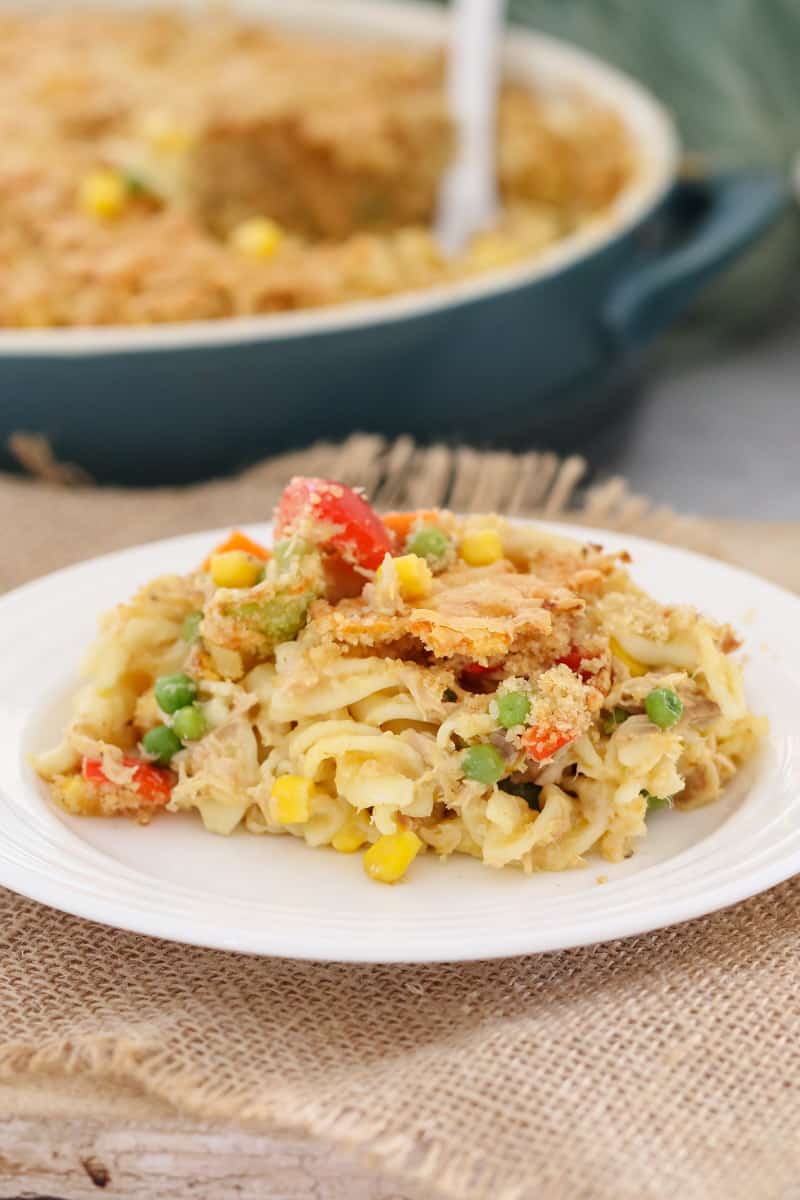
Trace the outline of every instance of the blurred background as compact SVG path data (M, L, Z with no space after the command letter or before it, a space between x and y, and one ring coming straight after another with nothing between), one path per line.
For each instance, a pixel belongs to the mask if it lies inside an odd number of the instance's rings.
M630 228L542 281L519 282L493 296L476 287L427 313L413 305L372 299L359 319L288 298L290 278L308 283L303 236L254 203L236 228L187 229L186 200L119 152L129 131L121 92L100 113L89 105L102 39L84 45L74 28L49 29L54 57L45 90L20 90L33 104L18 118L8 98L0 157L0 261L7 283L0 333L0 467L35 469L38 450L97 482L144 485L203 481L280 451L363 430L483 447L552 449L586 455L593 480L621 473L633 489L684 512L786 521L800 519L800 401L800 222L791 179L800 142L800 3L785 0L509 0L508 24L578 45L641 83L672 116L683 144L676 180L665 203L653 201ZM22 160L41 134L62 94L77 105L63 123L76 156L58 203L69 208L79 182L82 212L47 217L47 154L35 169ZM209 271L209 296L248 255L246 296L186 308L186 325L158 327L176 316L165 263L188 235L195 278ZM145 314L121 319L83 303L99 281L134 269L124 257L131 237L146 238L150 280L131 284L131 294L152 289ZM339 0L282 4L263 0L242 11L328 34L348 6ZM413 14L404 26L402 0L362 0L371 37L402 35L422 24ZM353 149L361 136L358 115L340 107L349 82L334 72L314 85L319 122L325 124L324 82ZM0 50L9 98L28 63L13 47L20 28L8 25ZM214 186L236 175L226 150L235 121L211 134ZM269 71L237 76L234 68L227 101L250 102L271 85ZM47 315L61 276L51 271L50 252L69 273L70 303L89 317ZM13 306L34 253L51 290ZM362 256L406 255L411 242L358 242ZM444 46L455 4L430 0L425 9L439 14ZM319 279L344 269L334 250L312 264ZM49 7L0 4L0 15L33 13ZM614 102L625 120L636 106L622 89ZM72 264L91 250L94 257L75 274ZM409 152L409 168L419 173L423 156ZM251 321L240 328L223 318L244 316ZM546 52L532 47L531 71ZM253 139L252 154L273 143ZM597 143L580 152L591 163Z
M625 472L636 488L664 501L719 515L797 520L800 515L800 475L794 466L800 442L800 221L796 204L758 246L699 298L657 349L644 380L640 404L626 420L582 447L596 468ZM664 5L657 0L511 0L511 19L580 44L642 80L671 109L688 153L710 169L756 163L774 164L790 175L800 148L800 78L795 65L800 41L800 6L793 0L676 0Z

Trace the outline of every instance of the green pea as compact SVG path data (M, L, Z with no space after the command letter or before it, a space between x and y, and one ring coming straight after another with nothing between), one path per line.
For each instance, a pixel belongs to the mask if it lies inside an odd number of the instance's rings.
M173 731L183 742L190 741L196 741L202 738L207 730L207 723L201 710L195 704L179 709L174 715L171 727Z
M466 778L484 784L494 784L506 773L506 764L500 752L493 746L489 744L478 744L468 747L463 754L461 760L462 775Z
M126 186L131 195L144 195L151 194L153 190L144 176L137 171L130 169L124 172L123 177Z
M182 749L182 743L174 731L166 725L158 725L148 731L142 739L142 745L147 754L153 757L162 765L167 765L175 754Z
M434 526L424 526L411 534L406 541L405 550L427 560L434 565L442 561L448 553L451 543L445 534L438 528Z
M288 596L277 596L261 602L240 605L235 608L234 615L252 627L273 645L294 639L306 623L308 610L314 594L309 592L300 595Z
M531 782L525 782L519 783L508 780L503 780L498 785L501 790L505 792L519 797L525 800L529 808L535 811L539 811L539 799L542 791L542 787Z
M198 610L190 613L184 619L181 632L183 640L189 643L195 641L199 634L199 627L203 619L203 615L202 611Z
M669 728L679 720L683 712L683 704L675 692L667 688L656 688L649 693L645 700L645 707L647 715L651 722L663 729Z
M443 702L449 702L451 703L457 701L458 697L456 692L452 688L448 687L444 690L442 697Z
M602 727L604 733L608 734L612 734L617 727L630 717L631 714L625 709L620 706L614 706L613 711L603 718Z
M508 729L524 724L530 710L530 698L523 692L510 692L498 696L497 701L498 720L499 724Z
M298 560L312 552L314 548L310 542L299 536L279 540L273 547L273 557L278 573L284 573L291 570Z
M194 679L183 673L159 677L155 685L155 694L157 702L163 712L171 714L193 702L196 697L197 689Z

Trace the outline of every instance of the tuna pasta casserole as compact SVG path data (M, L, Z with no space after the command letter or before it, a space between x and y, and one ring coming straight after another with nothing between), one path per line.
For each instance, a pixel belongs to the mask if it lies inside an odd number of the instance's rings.
M655 808L683 809L712 802L756 747L764 725L747 710L733 632L688 607L662 604L635 586L627 570L629 558L492 516L459 517L444 510L377 515L360 494L330 481L296 477L281 497L271 550L236 532L191 573L155 579L104 618L62 743L35 761L58 803L73 814L150 818L194 809L212 833L287 834L346 854L361 852L368 875L385 883L400 879L418 854L469 854L494 867L517 866L528 872L579 867L593 850L615 863L632 853Z
M185 17L166 11L65 8L54 13L19 8L0 14L0 237L0 327L149 324L275 312L376 297L462 278L531 255L605 213L635 172L630 138L616 114L583 94L541 94L508 82L499 104L498 172L503 208L497 228L484 231L454 261L443 258L430 232L440 179L454 146L439 55L421 50L319 40L282 34L221 12Z

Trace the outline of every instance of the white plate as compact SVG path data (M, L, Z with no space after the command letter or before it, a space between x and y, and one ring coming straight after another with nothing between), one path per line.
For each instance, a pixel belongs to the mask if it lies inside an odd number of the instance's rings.
M494 871L469 858L420 858L403 884L388 889L366 879L359 858L311 848L294 839L237 834L227 839L210 835L190 816L163 817L145 828L128 821L68 817L52 806L25 756L55 741L81 656L94 634L96 616L157 574L191 569L226 530L172 539L101 558L51 575L0 599L0 652L5 682L0 703L0 884L58 909L118 927L183 942L260 954L343 961L437 961L497 957L594 943L679 922L734 903L791 876L800 869L800 600L749 574L687 552L591 529L551 528L634 552L634 577L661 599L691 603L735 625L745 637L747 696L754 711L770 716L769 745L720 801L695 813L657 812L635 856L618 866L593 857L587 869L528 877L514 870ZM253 527L253 536L268 537L265 527Z

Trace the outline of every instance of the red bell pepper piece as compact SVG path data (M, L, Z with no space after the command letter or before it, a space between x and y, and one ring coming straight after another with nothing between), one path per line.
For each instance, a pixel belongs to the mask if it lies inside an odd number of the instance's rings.
M542 762L552 758L557 751L565 745L574 740L577 735L573 732L566 732L551 728L531 726L524 735L523 741L529 755L535 762Z
M592 673L582 668L581 665L583 654L578 648L572 647L568 653L556 660L556 663L565 665L585 682L592 678Z
M299 528L322 549L334 551L347 563L373 571L393 549L392 536L375 511L357 492L337 482L311 477L295 477L287 486L279 503L276 519L276 538L282 538ZM320 526L320 537L314 537L314 525Z
M121 762L125 767L134 768L131 785L131 789L136 792L145 803L156 805L166 804L170 799L174 778L173 773L167 769L158 767L123 754ZM85 780L91 784L116 786L108 778L103 769L101 760L97 759L83 758L82 773Z

